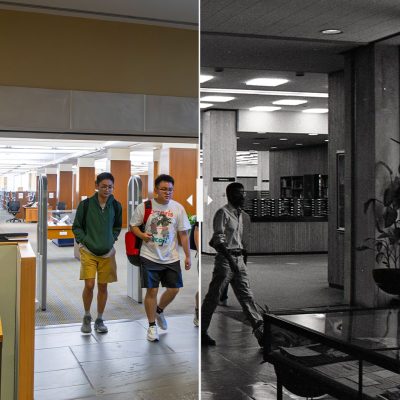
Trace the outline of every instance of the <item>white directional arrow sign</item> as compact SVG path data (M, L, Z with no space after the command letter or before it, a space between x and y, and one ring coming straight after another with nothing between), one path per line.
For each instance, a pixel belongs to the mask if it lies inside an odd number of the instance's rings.
M209 197L211 196L207 196L207 205L209 205L213 200Z
M193 205L193 197L191 194L187 199L186 201L191 205Z

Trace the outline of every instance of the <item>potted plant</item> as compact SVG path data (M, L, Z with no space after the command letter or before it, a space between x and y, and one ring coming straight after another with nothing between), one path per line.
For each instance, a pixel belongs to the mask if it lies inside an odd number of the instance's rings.
M362 251L373 250L375 253L375 259L377 266L373 271L373 276L378 287L387 293L394 295L400 295L400 221L399 217L400 203L400 176L394 174L391 168L385 162L379 161L376 166L383 168L389 175L388 185L384 188L383 199L372 198L366 201L364 205L364 214L371 208L374 215L376 228L378 235L375 237L366 238L361 246L357 247L357 250ZM400 143L394 139L390 139L397 143ZM397 172L400 173L400 165Z

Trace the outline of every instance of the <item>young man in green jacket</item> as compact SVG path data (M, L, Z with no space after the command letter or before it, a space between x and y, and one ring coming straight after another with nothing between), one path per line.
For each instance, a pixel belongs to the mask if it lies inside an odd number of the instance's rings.
M114 187L114 178L112 174L106 172L98 175L96 179L96 193L91 197L80 202L78 206L72 229L80 248L81 268L80 279L86 281L82 295L85 313L81 329L82 333L91 333L91 318L90 309L93 297L93 291L97 274L98 293L97 298L97 306L98 314L93 328L100 333L109 332L103 321L103 314L107 300L107 284L117 281L115 254L114 244L120 234L122 223L122 207L112 194Z

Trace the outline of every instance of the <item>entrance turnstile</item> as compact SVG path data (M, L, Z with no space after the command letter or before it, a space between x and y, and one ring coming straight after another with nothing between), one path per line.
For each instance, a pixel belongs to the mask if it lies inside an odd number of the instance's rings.
M39 194L38 199L38 212L37 235L37 294L36 294L41 310L46 310L47 292L47 213L48 191L48 187L47 176L43 174L39 176L38 183Z
M141 285L140 272L140 268L133 265L127 259L127 295L137 302L141 303L143 298ZM128 183L128 229L131 217L134 212L136 208L142 201L142 182L139 176L136 175L131 177Z

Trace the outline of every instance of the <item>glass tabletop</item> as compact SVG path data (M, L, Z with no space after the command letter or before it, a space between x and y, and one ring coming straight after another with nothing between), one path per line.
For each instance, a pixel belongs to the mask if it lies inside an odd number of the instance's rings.
M383 350L396 349L400 349L400 309L373 309L323 313L307 314L284 315L276 316L281 320L301 327L308 331L320 334L328 338L350 345L374 351ZM382 355L389 356L395 358L398 352L391 352L381 352Z

